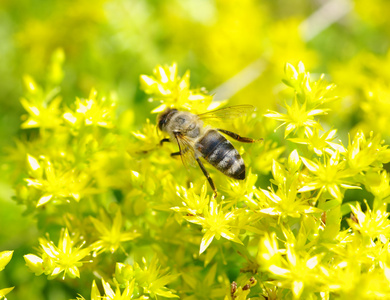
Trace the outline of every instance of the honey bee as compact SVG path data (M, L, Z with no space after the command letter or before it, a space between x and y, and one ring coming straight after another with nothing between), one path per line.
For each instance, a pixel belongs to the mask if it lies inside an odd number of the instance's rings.
M242 137L233 132L218 128L215 128L205 123L218 119L222 121L228 119L236 118L253 111L255 107L248 105L238 105L212 111L198 115L185 111L180 111L176 109L168 108L157 116L157 120L158 128L170 136L161 140L160 145L165 142L176 141L180 151L171 154L171 156L181 156L182 161L185 166L193 165L197 162L214 192L214 197L217 197L217 190L213 181L203 164L200 158L204 159L222 173L232 178L240 180L244 180L246 175L244 162L241 156L231 143L221 133L243 143L253 143L258 140L246 137Z

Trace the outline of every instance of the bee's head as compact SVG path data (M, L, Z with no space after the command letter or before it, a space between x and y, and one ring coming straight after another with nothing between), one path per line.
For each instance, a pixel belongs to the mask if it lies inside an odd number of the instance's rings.
M162 113L158 115L157 120L158 128L162 131L166 125L172 117L178 110L177 109L167 108L167 109L162 112Z

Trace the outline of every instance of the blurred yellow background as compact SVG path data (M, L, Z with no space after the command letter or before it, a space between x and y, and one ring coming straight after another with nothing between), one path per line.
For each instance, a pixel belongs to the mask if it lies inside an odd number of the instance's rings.
M1 103L0 134L1 145L5 145L18 130L22 108L18 101L23 92L22 78L26 73L32 76L39 82L45 82L53 52L57 49L62 48L65 55L62 91L66 102L72 102L75 96L86 97L93 86L101 93L117 97L121 110L130 107L139 108L138 122L142 121L149 112L145 96L139 89L139 74L149 74L156 64L178 63L180 74L190 68L193 87L205 87L210 91L217 91L216 99L230 97L233 103L251 103L263 110L274 106L280 92L284 63L289 62L295 65L299 61L303 61L307 69L315 73L325 73L350 97L359 97L355 90L363 90L362 81L375 79L380 75L385 81L389 79L388 57L390 4L386 0L365 1L336 0L332 1L316 0L268 1L250 0L236 1L226 0L146 1L142 0L86 1L65 1L3 0L0 7L0 78L0 99ZM233 81L223 84L234 76Z

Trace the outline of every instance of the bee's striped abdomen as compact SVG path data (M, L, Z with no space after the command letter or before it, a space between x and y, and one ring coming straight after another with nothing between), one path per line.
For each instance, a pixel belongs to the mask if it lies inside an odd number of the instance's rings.
M200 152L204 158L208 162L224 174L233 178L242 180L245 179L245 166L244 162L242 158L238 152L228 140L216 130L209 130L197 143L197 148Z

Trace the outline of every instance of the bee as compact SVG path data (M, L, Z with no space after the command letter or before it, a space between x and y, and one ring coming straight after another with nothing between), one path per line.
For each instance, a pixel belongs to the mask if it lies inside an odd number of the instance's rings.
M161 139L160 146L165 142L177 141L179 151L171 154L171 156L176 156L180 155L183 163L187 167L189 164L194 165L196 161L207 179L214 192L214 197L217 198L217 190L213 181L209 173L204 166L200 159L201 157L222 173L232 178L239 180L244 180L246 175L244 162L241 156L231 143L223 134L243 143L253 143L258 141L254 139L240 136L233 132L218 128L215 128L205 123L209 123L215 120L222 120L235 118L253 111L255 107L248 105L238 105L212 111L197 115L186 111L182 111L172 108L168 108L156 117L159 130L168 134L169 138Z

